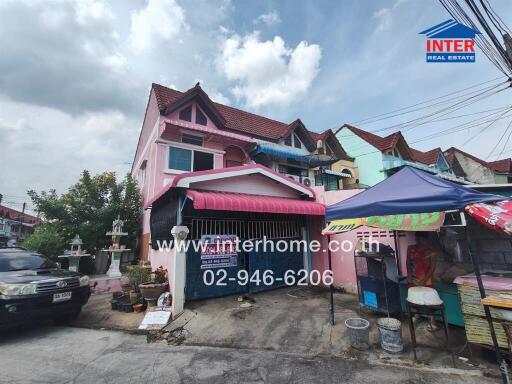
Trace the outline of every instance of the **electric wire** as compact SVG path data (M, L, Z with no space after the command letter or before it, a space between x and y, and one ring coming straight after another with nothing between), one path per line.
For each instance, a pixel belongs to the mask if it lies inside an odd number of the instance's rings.
M486 160L489 159L494 152L502 141L505 136L508 132L510 128L510 122L502 134L499 139L489 153L486 158ZM511 121L512 123L512 120Z
M510 129L512 125L512 119L511 119L508 126L509 132L509 134L507 138L501 151L496 158L496 159L500 159L501 155L502 156L505 149L511 137L512 133L512 129Z
M502 75L493 79L464 88L444 95L433 98L405 107L394 110L384 113L372 116L353 122L353 124L361 124L370 120L395 113L407 110L414 107L442 99L467 90L486 84L499 80L503 80L504 78ZM379 121L380 120L374 120ZM388 118L390 117L385 117Z

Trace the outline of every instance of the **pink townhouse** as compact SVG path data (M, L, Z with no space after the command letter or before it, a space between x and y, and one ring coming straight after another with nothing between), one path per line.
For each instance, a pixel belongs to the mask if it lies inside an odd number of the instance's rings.
M171 291L178 301L190 300L272 288L285 284L278 281L266 286L253 283L242 285L228 279L259 270L272 270L277 280L287 270L312 270L312 256L310 251L278 253L256 251L220 256L215 260L190 249L178 258L175 251L164 252L157 246L174 238L170 231L175 227L187 228L187 239L199 241L210 236L235 236L240 240L268 239L290 241L295 239L309 240L312 229L317 234L323 224L325 206L317 202L314 187L319 186L330 190L343 188L345 184L349 185L356 172L343 168L343 172L331 166L341 161L354 165L330 130L322 135L312 134L299 119L288 124L213 102L198 84L184 93L153 83L132 167L132 175L139 180L145 207L142 222L141 259L150 260L153 268L163 265L168 269ZM207 286L202 277L208 269L210 274L225 276L227 284L220 286Z

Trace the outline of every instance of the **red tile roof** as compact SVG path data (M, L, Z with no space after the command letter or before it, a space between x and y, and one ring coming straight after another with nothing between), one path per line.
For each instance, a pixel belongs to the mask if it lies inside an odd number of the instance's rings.
M456 147L452 147L444 152L446 157L450 164L452 164L455 152L458 152L465 156L482 165L483 166L488 168L495 172L500 173L507 173L512 172L512 159L509 158L488 162L466 152Z
M485 167L488 167L488 163L485 161L477 157L459 149L460 148L450 147L450 148L445 151L444 150L445 156L449 157L450 161L453 161L453 157L455 152L458 152L465 156L482 165Z
M410 148L414 160L420 163L428 165L436 164L440 153L442 153L442 152L441 148L436 148L429 151L425 152L412 148Z
M398 144L402 148L399 148L402 154L407 158L412 158L413 156L407 143L403 137L400 131L395 132L387 136L383 137L377 135L347 124L343 126L349 129L355 134L382 152L394 149Z
M373 146L381 151L389 150L394 148L399 140L399 136L401 135L399 131L384 137L379 136L370 132L360 129L350 125L346 124L344 126L351 130L355 134Z
M503 173L508 173L512 171L512 161L509 157L508 159L503 159L490 162L487 163L490 169L491 169L496 172Z
M323 140L328 136L332 134L333 135L334 135L333 131L330 129L327 130L323 132L315 132L309 131L310 134L313 140L315 140L315 142L319 140Z
M218 103L212 102L215 107L225 120L225 128L231 130L273 140L277 140L285 136L290 130L292 124L296 124L296 121L290 124L283 123L272 119L231 107ZM194 90L198 85L185 92L181 92L161 85L153 83L152 87L155 92L155 94L160 112L164 112L166 108L174 103Z
M13 220L19 220L20 217L23 217L23 222L33 224L37 223L41 223L42 221L41 219L37 217L8 207L1 205L0 206L0 217Z

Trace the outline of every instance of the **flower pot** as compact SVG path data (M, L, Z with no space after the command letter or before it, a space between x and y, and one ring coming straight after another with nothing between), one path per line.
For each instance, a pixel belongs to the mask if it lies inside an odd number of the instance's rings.
M129 284L122 284L121 287L123 293L125 294L129 294L130 291L132 291L132 287L131 284L127 283Z
M130 302L131 304L135 304L139 301L140 297L141 294L137 292L130 292L129 295Z
M143 304L134 304L133 307L134 312L139 313L143 311L144 309L144 308Z
M142 295L147 301L149 306L154 306L156 302L160 295L166 291L169 283L164 283L156 284L150 283L140 284L139 289Z

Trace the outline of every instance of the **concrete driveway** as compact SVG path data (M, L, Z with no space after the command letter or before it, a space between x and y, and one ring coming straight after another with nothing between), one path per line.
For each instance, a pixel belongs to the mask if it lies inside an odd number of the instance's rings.
M344 319L354 314L355 304L349 295L338 295L337 300L336 324L333 328L328 322L326 291L292 287L250 295L256 301L251 305L240 303L235 296L188 303L184 314L170 325L169 330L182 329L183 343L187 345L204 345L235 348L262 349L284 352L315 355L322 354L340 354L348 350L350 346L345 335Z
M145 337L113 331L59 327L41 327L0 336L0 353L1 371L0 382L21 384L26 383L162 383L371 383L377 384L406 383L444 383L485 384L497 381L472 374L454 374L449 371L435 372L425 369L415 369L376 365L364 360L341 359L328 356L316 356L261 350L187 346L172 346L162 343L146 344Z
M402 325L405 347L404 353L396 355L385 353L380 347L376 320L382 316L372 312L360 314L357 296L340 293L335 293L335 325L331 326L328 320L328 290L304 287L290 287L259 293L251 296L255 301L253 305L247 307L236 300L238 296L231 296L209 300L188 303L184 314L168 326L171 338L185 345L191 345L270 350L289 353L307 354L312 356L321 355L330 355L338 357L356 357L368 359L404 361L410 363L413 359L407 322ZM417 329L417 338L420 346L417 350L419 360L431 366L442 367L453 367L451 355L444 350L444 335L441 330L434 335L428 332L424 321ZM362 316L371 322L370 340L373 346L367 353L360 353L352 349L344 322L348 318ZM451 332L452 347L459 351L465 342L463 329L453 328ZM474 368L459 361L459 368L470 369Z

